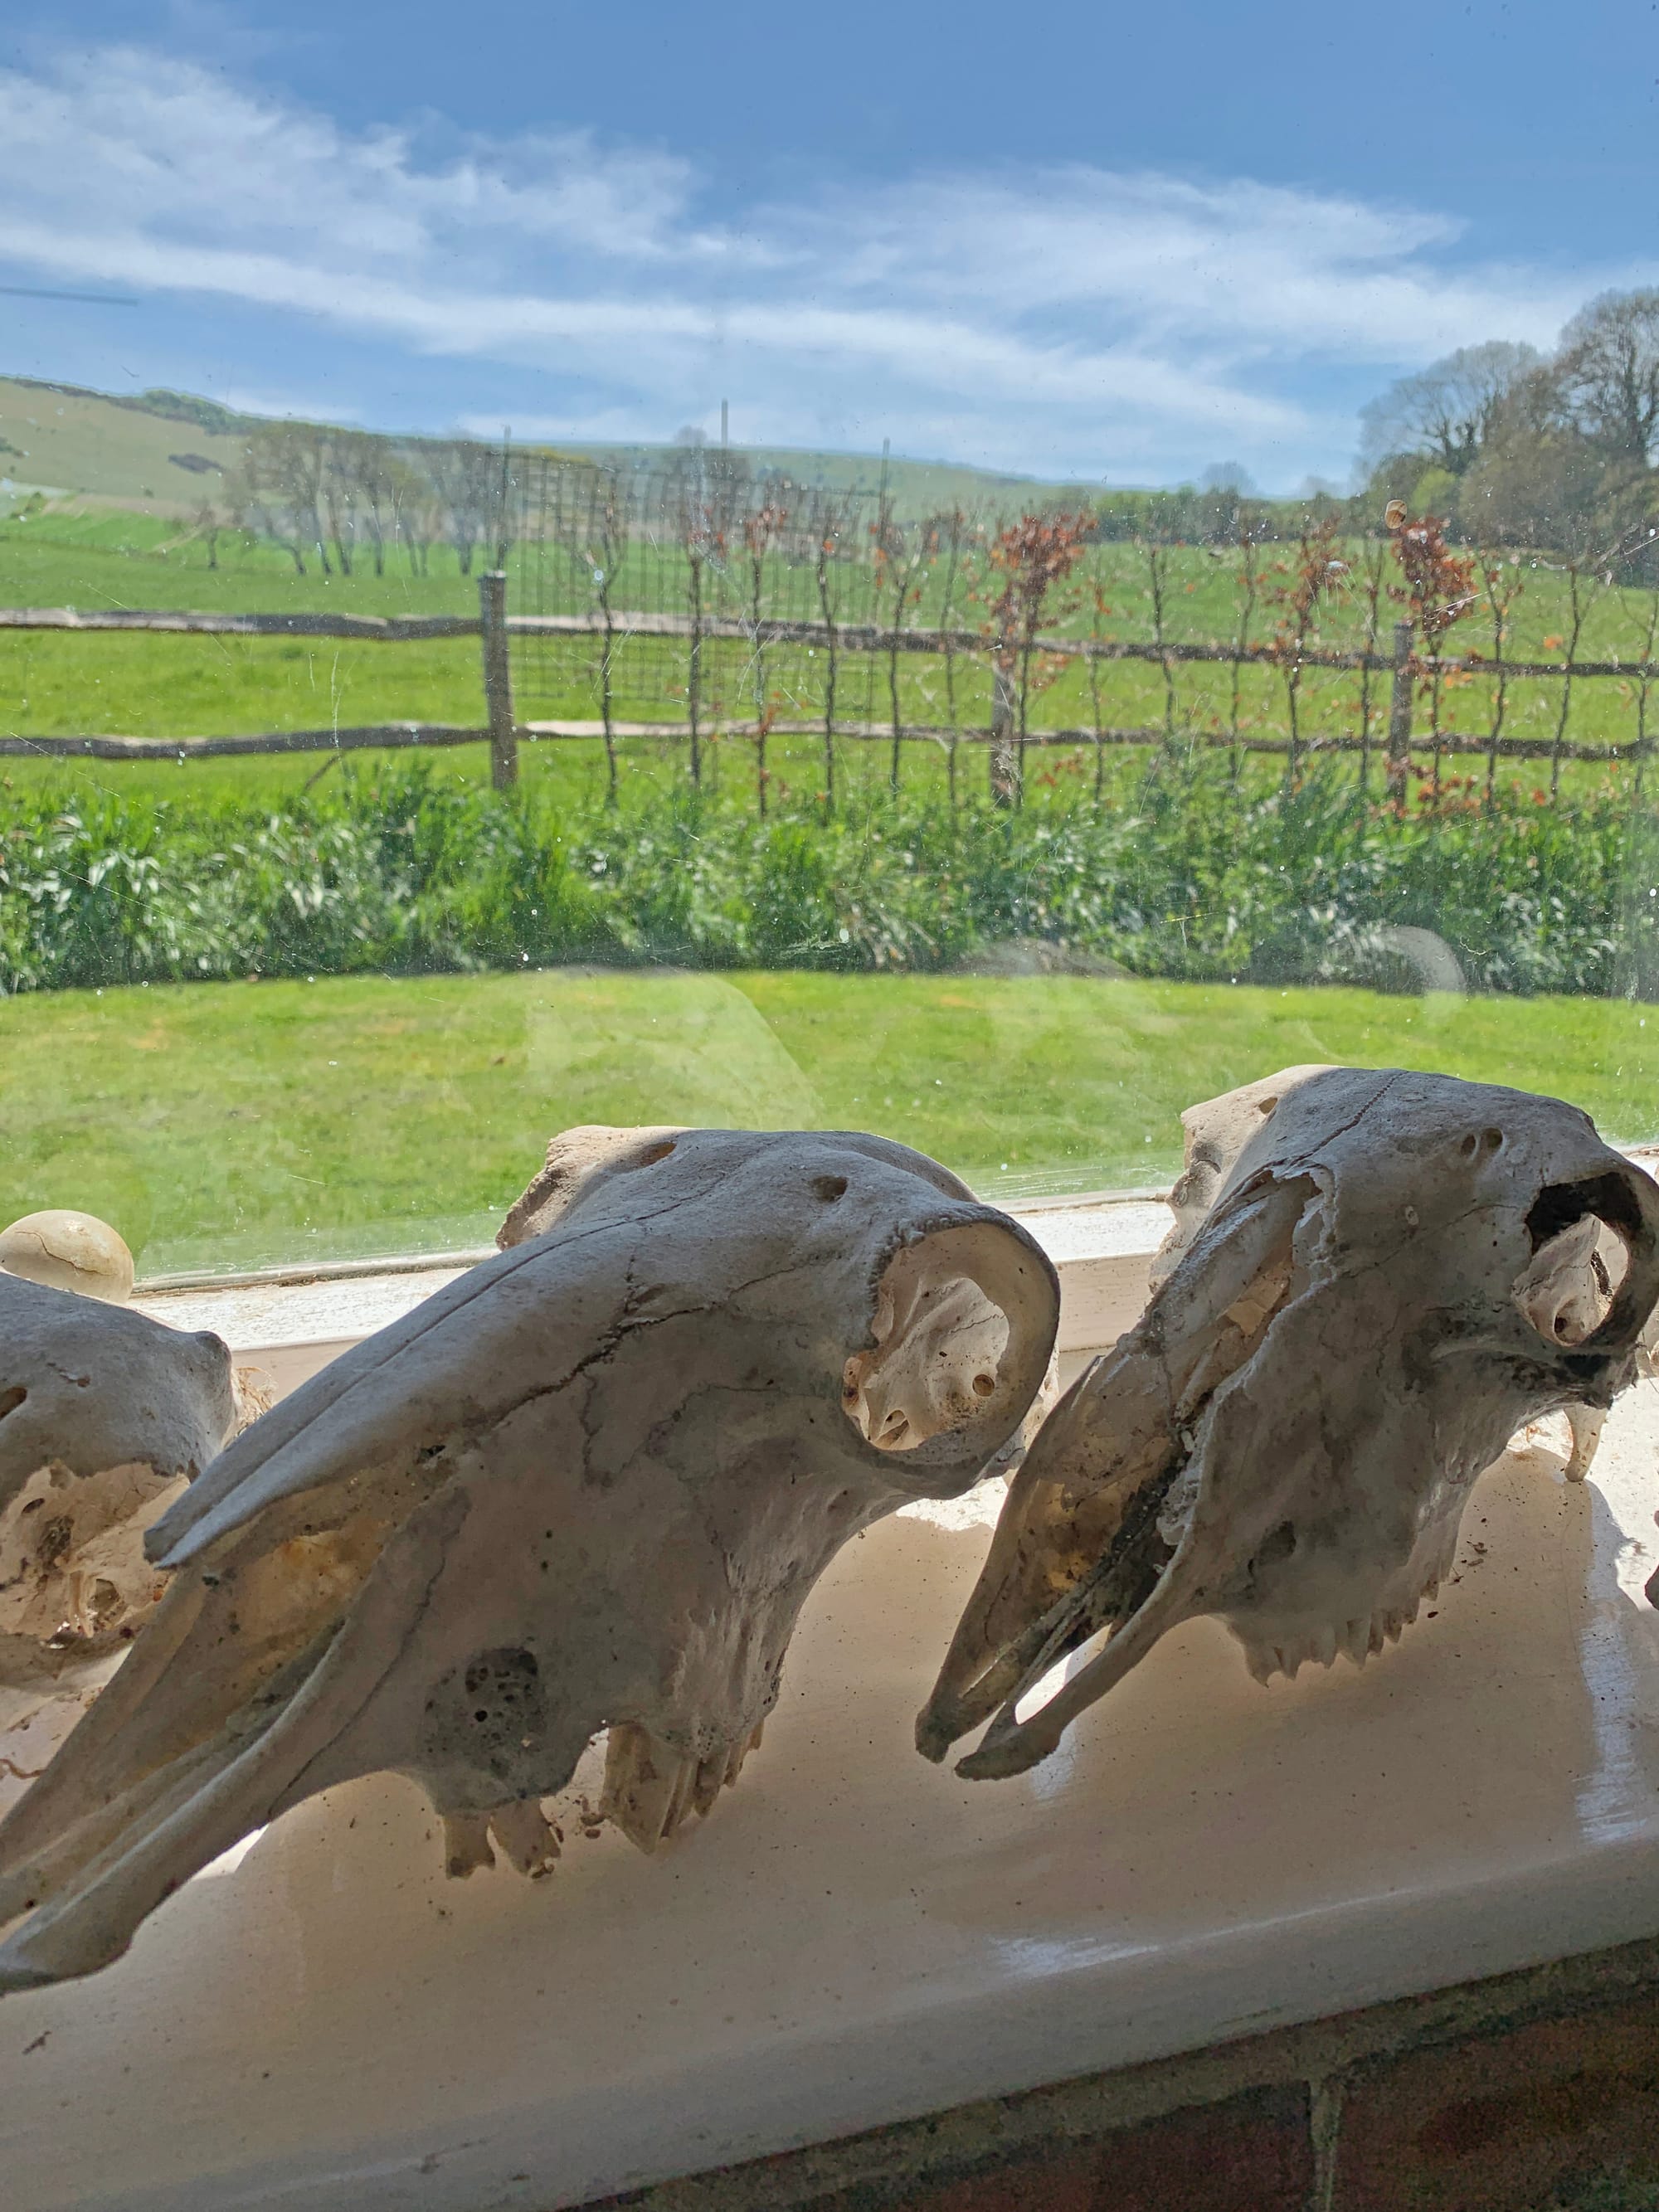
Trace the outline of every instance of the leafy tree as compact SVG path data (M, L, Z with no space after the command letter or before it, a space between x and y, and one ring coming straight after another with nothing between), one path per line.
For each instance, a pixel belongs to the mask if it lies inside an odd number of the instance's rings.
M1563 391L1573 405L1581 428L1604 445L1613 458L1644 466L1652 458L1659 428L1659 288L1602 294L1592 301L1564 328L1559 369Z
M1370 471L1393 454L1412 454L1460 477L1471 466L1489 435L1500 408L1517 382L1540 363L1540 356L1532 346L1508 340L1496 340L1460 349L1412 375L1399 380L1361 410L1361 459Z

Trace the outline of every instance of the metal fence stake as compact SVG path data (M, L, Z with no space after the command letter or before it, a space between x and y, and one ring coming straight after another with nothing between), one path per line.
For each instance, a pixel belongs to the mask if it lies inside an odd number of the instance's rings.
M483 675L490 744L492 786L499 791L514 787L519 777L517 733L514 726L508 638L506 624L506 574L500 570L483 573L479 579Z

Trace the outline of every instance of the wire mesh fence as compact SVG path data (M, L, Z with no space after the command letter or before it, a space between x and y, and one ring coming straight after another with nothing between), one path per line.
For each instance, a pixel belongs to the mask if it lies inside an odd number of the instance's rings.
M515 695L525 702L568 698L574 687L668 710L688 724L825 714L854 725L889 709L878 656L827 633L964 623L970 571L987 544L984 524L961 511L901 520L884 487L832 490L751 472L742 456L723 449L687 448L661 467L631 471L546 458L520 463L514 615L587 619L591 635L535 634L514 641ZM778 635L792 624L826 633L803 641Z
M763 807L768 735L821 729L828 784L838 739L890 739L895 788L904 743L928 740L951 750L964 740L1009 744L1017 782L1026 744L1106 747L1177 742L1303 758L1321 751L1357 752L1361 784L1383 759L1395 793L1417 765L1439 786L1443 763L1483 757L1489 783L1500 761L1550 761L1553 787L1565 762L1647 759L1659 593L1501 550L1457 556L1429 523L1429 584L1424 584L1423 527L1349 544L1329 522L1310 524L1296 548L1270 546L1243 529L1232 545L1122 542L1085 514L899 513L885 486L834 491L752 471L739 453L689 447L657 466L631 470L541 456L518 461L511 611L518 713L584 708L611 747L621 732L658 729L688 739L693 779L709 737L740 731L756 742ZM1534 638L1516 613L1530 585Z

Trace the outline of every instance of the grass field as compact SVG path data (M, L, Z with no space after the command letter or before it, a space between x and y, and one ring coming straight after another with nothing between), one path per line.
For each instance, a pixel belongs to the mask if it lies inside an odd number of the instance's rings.
M471 639L394 646L349 641L75 635L21 631L0 636L0 733L86 732L168 737L406 720L474 723L483 719L477 647ZM0 525L0 605L178 607L228 611L328 609L370 614L475 612L477 590L446 548L433 549L430 576L413 576L398 551L382 578L359 568L352 576L298 575L280 547L227 536L215 569L202 543L154 516L54 513ZM1178 734L1229 732L1235 717L1232 671L1218 665L1177 667L1170 699L1159 666L1135 662L1108 665L1098 676L1098 716L1109 726L1162 726L1168 713ZM1182 546L1164 550L1164 631L1170 641L1230 641L1240 633L1239 583L1233 559ZM528 719L591 719L599 714L595 647L586 641L517 653L518 711ZM615 712L621 720L671 719L683 713L684 674L675 647L623 643L614 656ZM1137 546L1109 543L1091 550L1088 568L1108 600L1100 635L1147 639L1153 632L1146 559ZM1650 641L1654 594L1607 586L1589 592L1578 657L1638 660ZM1512 658L1559 655L1571 626L1565 578L1540 567L1521 573L1507 648ZM1645 708L1636 678L1583 680L1574 687L1565 735L1578 742L1626 743L1636 737ZM794 648L769 654L764 691L777 714L812 716L821 708L823 659ZM1358 728L1360 680L1346 673L1306 672L1300 712L1304 731ZM705 648L704 701L709 714L753 714L754 668L742 646ZM912 656L901 666L900 710L905 720L943 725L951 718L943 661ZM1097 709L1084 669L1071 665L1031 702L1036 728L1092 725ZM1237 719L1245 734L1284 732L1285 683L1274 669L1254 666L1240 676ZM1504 728L1511 736L1553 740L1561 693L1553 679L1512 682ZM842 672L842 704L854 713L889 713L885 668L848 659ZM1444 726L1479 734L1492 719L1492 680L1474 676L1445 696ZM641 549L613 582L614 603L625 605L661 596L665 555ZM1322 638L1334 647L1361 643L1366 617L1361 591L1352 586L1330 603ZM956 715L969 727L989 719L988 675L981 664L957 661ZM1267 546L1249 637L1259 643L1272 634L1284 547ZM1453 647L1492 652L1491 621L1480 610L1450 635ZM1369 708L1379 744L1388 679L1372 678ZM906 774L926 777L928 748L909 747ZM1519 765L1504 773L1528 787L1540 771ZM1621 771L1572 770L1575 785ZM1057 626L1079 632L1091 624L1075 612ZM916 618L934 620L939 610L924 601Z
M1180 1162L1179 1110L1192 1101L1298 1060L1404 1064L1550 1090L1587 1107L1611 1137L1642 1138L1659 1126L1659 1017L1620 1000L1391 998L1350 989L1288 990L1085 980L554 970L527 974L69 992L0 1000L0 1221L46 1205L82 1206L116 1222L149 1274L486 1243L556 1130L584 1121L877 1129L937 1155L992 1196L1165 1184Z

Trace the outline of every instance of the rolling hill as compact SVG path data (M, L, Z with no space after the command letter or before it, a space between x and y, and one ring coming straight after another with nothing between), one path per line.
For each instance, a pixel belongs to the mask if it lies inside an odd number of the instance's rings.
M192 396L156 392L130 399L33 380L0 377L0 492L81 495L93 501L166 514L185 513L232 459L248 420Z
M234 459L240 439L257 420L192 395L155 390L131 397L106 394L65 384L0 375L0 501L40 491L52 498L73 495L91 503L171 516L188 514ZM1048 499L1067 488L1052 481L997 474L959 465L894 458L888 465L888 481L901 512L923 512L955 504L972 506L1000 493L1014 497L1027 490ZM836 489L876 485L884 465L878 456L768 447L744 450L755 466L786 472L799 483ZM648 467L668 449L663 447L569 445L561 451L614 460L627 469Z

